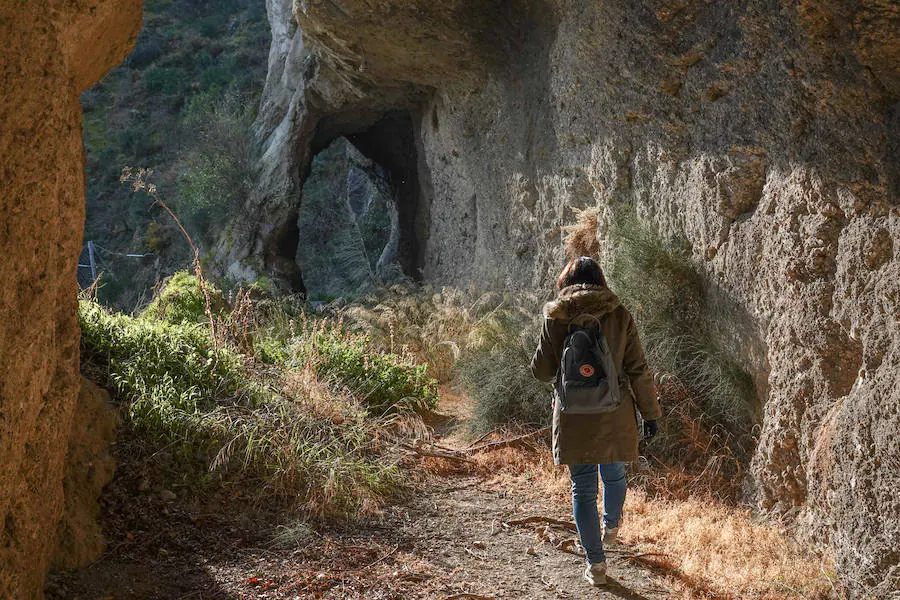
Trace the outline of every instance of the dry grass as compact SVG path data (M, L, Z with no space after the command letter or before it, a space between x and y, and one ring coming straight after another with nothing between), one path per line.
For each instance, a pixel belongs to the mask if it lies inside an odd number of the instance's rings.
M727 505L709 496L693 496L685 500L671 501L650 498L642 489L630 490L626 506L626 520L621 531L621 539L639 553L648 553L646 558L637 560L663 576L680 597L688 599L749 598L762 600L799 599L809 600L834 598L835 594L829 574L834 572L833 562L802 547L787 533L770 524L759 522L747 510Z
M598 207L593 207L582 210L576 210L575 222L563 228L565 236L565 247L567 258L573 259L583 256L598 258L601 250L598 235L599 227L600 211Z
M745 463L755 442L750 435L732 432L703 411L684 385L671 376L658 386L660 403L665 407L665 418L660 421L660 434L644 446L643 453L651 467L635 474L634 482L642 486L651 496L669 500L685 500L698 495L709 496L726 503L737 504L741 497Z
M543 496L555 502L563 503L569 502L571 491L567 467L554 465L549 448L545 443L533 442L504 448L475 455L474 459L483 472L492 476L492 483L503 487L522 488L524 483L541 492Z
M823 600L837 598L832 582L834 570L833 561L801 546L788 532L757 519L745 508L728 504L708 494L687 495L682 499L670 499L654 496L637 484L633 475L629 477L629 488L620 538L628 552L625 558L615 554L611 560L630 560L656 573L669 590L672 598L691 600L751 599L756 600ZM569 504L570 484L566 467L554 466L546 445L533 444L506 448L474 457L480 472L493 474L493 484L517 490L531 490L550 501Z
M379 295L366 297L342 310L340 316L347 327L364 333L375 348L383 352L411 354L417 361L429 364L429 373L443 384L454 376L454 368L460 356L467 348L480 346L498 314L515 313L538 315L541 301L536 296L525 294L480 293L474 290L465 291L452 288L433 289L428 286L409 288L398 285L382 291Z

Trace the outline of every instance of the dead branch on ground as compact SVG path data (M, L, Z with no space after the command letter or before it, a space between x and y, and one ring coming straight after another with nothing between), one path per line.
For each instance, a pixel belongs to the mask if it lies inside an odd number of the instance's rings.
M428 457L439 458L462 462L469 464L476 464L475 462L462 456L440 452L431 452L409 444L404 443L399 446L418 455Z
M463 452L468 454L483 451L487 451L512 445L531 438L538 437L547 433L550 431L550 427L546 427L541 429L525 434L503 440L488 443L465 449Z
M521 526L536 523L545 523L550 525L554 525L562 527L570 531L577 531L576 525L572 522L566 521L543 516L531 516L520 519L515 519L503 522L504 525L511 526Z

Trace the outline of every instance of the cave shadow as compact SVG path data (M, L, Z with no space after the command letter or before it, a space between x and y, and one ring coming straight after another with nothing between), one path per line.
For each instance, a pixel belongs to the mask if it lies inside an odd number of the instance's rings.
M653 600L633 590L612 579L608 579L607 584L600 589L624 600Z
M413 281L421 281L423 239L424 235L421 214L426 202L425 193L419 179L419 168L415 129L412 113L404 108L374 113L356 111L326 116L320 120L310 143L309 161L303 170L304 176L300 178L305 182L314 158L337 139L343 136L358 150L387 173L399 220L399 236L397 259L403 275ZM295 261L302 241L297 221L302 200L302 185L297 203L287 215L284 221L275 227L266 242L265 262L288 284L293 292L306 293L300 266Z

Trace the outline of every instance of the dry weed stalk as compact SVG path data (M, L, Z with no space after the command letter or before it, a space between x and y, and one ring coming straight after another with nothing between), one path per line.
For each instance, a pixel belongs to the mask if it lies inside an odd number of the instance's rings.
M102 271L92 282L89 286L81 291L83 297L96 302L98 295L99 284L103 274Z
M218 344L216 332L216 323L212 310L209 287L203 274L198 248L178 217L172 209L164 202L159 193L157 186L148 180L154 171L149 168L133 168L125 165L120 176L120 182L129 184L133 192L143 191L168 213L188 243L193 253L192 266L205 300L205 308L209 323L211 340L215 355L218 356Z
M241 351L246 354L251 354L253 350L252 329L253 321L253 303L249 289L240 288L235 298L232 311L227 324L227 328L230 336Z
M582 256L599 257L601 252L600 243L598 235L600 215L600 207L591 207L581 210L575 208L575 222L563 228L565 239L564 243L567 257L571 260Z

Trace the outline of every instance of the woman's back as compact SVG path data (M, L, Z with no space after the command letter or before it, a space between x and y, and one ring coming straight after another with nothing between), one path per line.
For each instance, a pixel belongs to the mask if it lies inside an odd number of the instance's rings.
M614 293L605 284L576 284L562 288L557 299L546 304L543 311L544 321L540 343L532 361L531 370L537 378L548 381L557 377L564 344L572 324L583 326L599 321L601 331L606 339L618 369L620 387L623 401L619 408L610 413L589 415L567 415L559 410L558 401L554 401L554 458L557 464L587 464L637 460L638 434L634 411L635 403L645 420L658 419L660 411L651 373L647 365L634 322L629 312L622 306Z

